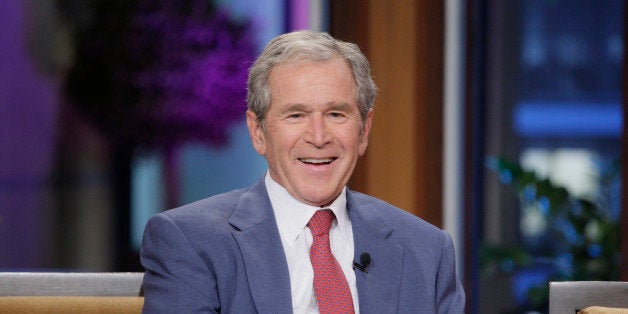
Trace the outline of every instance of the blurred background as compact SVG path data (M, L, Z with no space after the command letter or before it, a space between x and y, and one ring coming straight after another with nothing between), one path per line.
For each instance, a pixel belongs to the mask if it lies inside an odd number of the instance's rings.
M350 187L388 201L450 232L456 244L459 274L467 293L469 313L547 312L547 282L551 280L628 280L628 230L619 227L628 223L623 150L627 143L624 122L628 93L626 51L627 21L625 0L413 0L409 1L359 0L188 0L184 1L112 0L0 0L0 271L142 271L138 258L144 222L153 214L229 190L248 187L264 174L267 164L251 147L244 121L247 69L269 40L278 34L299 29L326 31L339 38L357 43L369 58L380 93L369 148L351 180Z

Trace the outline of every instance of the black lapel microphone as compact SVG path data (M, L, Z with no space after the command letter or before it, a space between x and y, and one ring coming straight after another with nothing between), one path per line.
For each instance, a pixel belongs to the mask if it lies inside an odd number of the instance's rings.
M358 269L364 273L368 273L368 268L371 262L371 257L369 253L367 252L363 252L360 256L360 263L358 263L354 261L353 264L353 270Z

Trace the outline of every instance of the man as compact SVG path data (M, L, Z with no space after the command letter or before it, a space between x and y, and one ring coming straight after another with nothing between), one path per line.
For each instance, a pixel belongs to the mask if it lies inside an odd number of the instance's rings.
M279 36L271 41L250 69L246 117L252 143L256 151L267 159L269 170L263 178L250 188L223 194L153 216L146 226L141 256L146 272L144 280L145 312L306 313L463 313L464 292L455 274L454 250L451 238L444 232L416 217L380 200L348 190L346 186L358 159L365 152L371 127L376 88L371 78L369 63L357 46L337 40L324 33L301 31Z

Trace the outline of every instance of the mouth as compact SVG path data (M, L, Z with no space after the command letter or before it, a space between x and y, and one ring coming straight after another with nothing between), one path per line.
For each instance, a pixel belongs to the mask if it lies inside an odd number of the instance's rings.
M330 157L328 158L299 158L298 160L303 163L310 165L328 165L332 163L336 158L334 157Z

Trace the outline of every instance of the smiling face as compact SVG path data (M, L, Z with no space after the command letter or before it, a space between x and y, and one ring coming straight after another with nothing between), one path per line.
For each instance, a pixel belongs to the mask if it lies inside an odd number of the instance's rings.
M265 156L268 162L271 177L285 188L294 197L304 203L315 206L324 206L330 204L340 193L349 180L358 159L366 151L373 113L370 111L362 122L356 101L356 84L348 66L341 58L334 58L324 62L296 61L280 65L271 71L269 79L271 94L271 103L263 129L253 111L247 111L247 124L254 147L259 154Z

